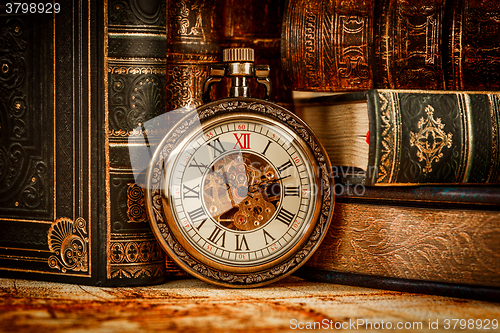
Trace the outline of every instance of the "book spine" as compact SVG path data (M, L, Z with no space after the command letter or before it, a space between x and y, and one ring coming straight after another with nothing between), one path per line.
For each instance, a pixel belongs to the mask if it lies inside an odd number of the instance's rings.
M284 7L284 1L262 0L255 1L235 0L224 0L224 9L223 48L250 48L254 49L255 59L255 64L268 64L270 67L270 77L272 85L270 100L285 107L290 110L293 109L293 104L292 91L284 88L283 75L281 69L281 30ZM253 80L249 80L251 96L257 98L263 98L264 94L264 88ZM225 80L226 85L223 91L223 96L229 96L230 80Z
M500 90L500 39L499 6L494 2L456 0L403 1L393 0L358 0L346 2L336 0L324 1L288 0L283 22L282 45L282 57L285 82L291 89L313 91L361 91L373 88L387 89L478 90Z
M166 106L165 104L167 128L171 128L175 124L191 110L203 103L203 86L212 64L222 62L222 50L221 46L223 39L222 31L223 13L223 0L206 1L200 0L183 0L179 1L167 0L167 38L166 43L167 47L166 80ZM180 278L189 276L172 259L166 256L166 270L169 278ZM216 85L211 95L213 99L222 97L220 86Z
M376 7L380 12L376 14L377 20L374 25L375 35L375 53L371 63L376 67L375 74L375 88L403 89L445 89L445 82L443 64L443 35L443 26L445 14L445 6L446 0L410 1L384 0Z
M374 90L367 93L370 124L370 147L367 185L453 184L479 184L498 183L500 179L500 140L499 136L500 118L500 93L474 93L451 91L432 92L391 90Z
M425 294L471 299L495 302L500 298L500 289L493 287L487 287L425 281L419 280L381 277L377 276L342 272L321 270L307 266L301 268L294 274L302 278L309 280L336 284L388 290L399 292Z
M189 110L202 104L203 84L208 76L211 65L222 61L222 51L221 47L222 39L222 0L207 1L197 0L182 0L180 1L167 1L167 75L166 98L166 111L168 111L169 122L173 124L183 116Z
M147 159L138 162L134 160L138 156L129 153L130 148L144 143L158 141L166 132L167 124L158 124L159 131L148 131L143 124L165 112L166 62L166 4L160 1L145 7L141 1L125 1L112 0L105 3L104 51L105 79L105 114L104 127L106 131L104 148L106 161L105 171L106 179L106 190L103 194L106 198L106 223L103 223L102 232L106 234L106 275L103 280L105 285L140 285L160 283L165 279L165 256L151 231L146 212L143 184L137 174L147 167Z
M486 2L458 0L456 1L448 1L449 10L446 35L450 37L447 47L449 56L446 60L447 78L447 88L457 90L500 90L500 22L498 18L500 14L500 9L497 3Z
M372 276L494 287L500 287L500 248L497 241L499 234L500 213L495 211L435 209L336 202L334 214L330 228L321 245L305 266L321 270L360 274Z
M289 0L284 14L282 34L282 65L285 77L285 87L294 90L325 91L347 91L372 89L373 85L373 77L371 65L372 59L374 7L374 0L358 0L346 2L338 0L325 1L315 0Z

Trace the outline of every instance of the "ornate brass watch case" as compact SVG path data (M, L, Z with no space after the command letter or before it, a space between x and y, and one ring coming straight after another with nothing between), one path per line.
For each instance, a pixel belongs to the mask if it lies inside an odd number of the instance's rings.
M323 238L329 225L334 204L333 183L330 164L326 152L310 128L296 116L282 107L268 101L249 97L247 80L253 78L265 86L268 97L270 92L269 67L253 65L253 49L226 49L224 53L224 64L214 66L205 85L204 96L208 98L211 84L221 81L224 76L231 76L232 84L230 98L206 103L189 114L174 126L158 146L151 160L147 173L147 209L152 228L163 250L187 272L210 283L231 287L255 287L276 281L290 274L301 266L314 252Z

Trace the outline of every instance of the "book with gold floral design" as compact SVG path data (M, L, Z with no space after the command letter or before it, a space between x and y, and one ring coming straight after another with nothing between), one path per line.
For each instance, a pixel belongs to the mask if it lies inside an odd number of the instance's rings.
M385 186L390 185L443 184L491 184L500 182L500 92L436 91L407 90L370 90L366 92L350 93L301 99L296 107L297 114L310 124L325 145L333 165L338 166L334 171L338 177L367 185Z

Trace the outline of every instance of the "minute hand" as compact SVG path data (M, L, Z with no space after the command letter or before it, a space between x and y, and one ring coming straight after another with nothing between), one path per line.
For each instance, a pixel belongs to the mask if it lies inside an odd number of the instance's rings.
M269 180L264 180L256 184L249 185L248 188L248 192L250 193L254 193L258 191L259 187L263 187L264 188L271 184L276 182L287 178L291 176L292 175L289 175L275 179Z

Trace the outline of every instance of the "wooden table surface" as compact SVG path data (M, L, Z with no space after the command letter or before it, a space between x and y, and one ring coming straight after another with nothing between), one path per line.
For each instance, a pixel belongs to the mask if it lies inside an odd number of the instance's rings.
M238 332L335 331L343 329L362 332L373 331L454 332L458 331L499 332L500 303L396 292L305 281L296 277L290 277L280 282L258 289L228 289L213 286L194 279L173 281L156 286L125 288L109 288L0 278L0 332L7 332L165 332Z

